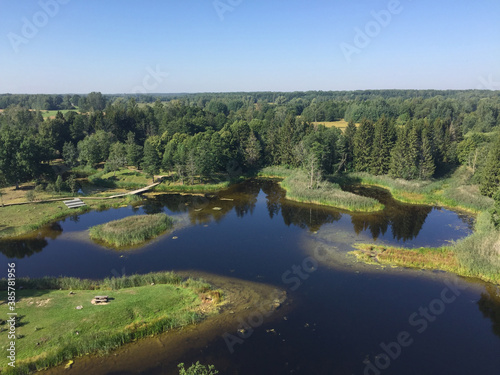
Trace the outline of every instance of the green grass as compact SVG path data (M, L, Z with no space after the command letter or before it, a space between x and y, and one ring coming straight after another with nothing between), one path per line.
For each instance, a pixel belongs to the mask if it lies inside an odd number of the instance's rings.
M0 207L0 239L9 238L27 235L31 232L35 231L48 224L55 221L61 220L67 217L87 212L93 209L102 210L108 209L112 207L119 207L125 204L133 204L128 197L105 200L95 200L83 198L87 206L74 209L68 209L62 201L41 203L35 203L13 206Z
M208 183L189 185L171 184L167 182L164 182L154 188L153 191L162 192L183 192L194 193L213 192L222 190L226 189L232 185L236 183L242 182L245 178L242 176L234 179L219 182L215 183Z
M4 356L0 357L0 365L3 369L2 374L24 374L65 363L73 358L91 353L98 354L105 354L127 342L197 322L203 317L199 308L202 303L200 294L213 296L214 306L220 296L220 291L212 291L209 285L199 280L188 280L182 283L181 278L171 273L157 273L96 281L72 279L32 280L18 279L16 311L19 317L16 330L18 336L16 343L17 365L15 369L7 367L8 359ZM95 295L106 295L113 299L106 305L96 306L90 302ZM1 350L7 351L9 340L4 332L0 337ZM9 307L4 303L0 308L0 314L5 318ZM1 291L1 298L6 300L7 292ZM22 284L33 289L18 289ZM63 285L63 290L51 288ZM83 306L78 311L75 306ZM74 291L71 295L68 290ZM1 326L4 330L6 325Z
M115 172L110 172L100 171L89 176L88 179L89 183L98 186L110 188L137 189L150 185L152 183L152 179L148 179L145 174L136 171L132 171L128 169L122 169Z
M375 264L390 265L433 270L437 269L452 272L459 274L463 274L461 267L455 254L450 247L428 248L423 247L415 249L378 245L362 244L355 244L354 246L357 250L352 252L358 259L366 263Z
M160 214L131 216L118 220L112 221L105 224L94 226L89 229L90 238L94 240L116 248L138 245L160 235L173 226L173 220L164 213L158 213Z
M295 201L305 203L310 203L334 207L350 211L363 212L371 212L383 210L384 206L375 199L361 196L341 190L340 185L326 181L322 181L317 188L308 188L308 179L305 173L299 170L288 170L282 167L272 167L263 169L258 175L262 177L279 177L284 178L280 183L281 187L286 190L286 198Z
M68 114L67 113L72 111L78 113L78 109L74 109L70 110L42 110L41 112L44 119L50 118L54 118L58 112L60 112L64 115Z
M480 194L479 189L477 185L471 184L472 174L464 165L455 171L451 177L442 180L430 181L409 181L402 179L395 179L388 176L376 176L365 173L352 173L343 179L363 184L378 186L388 189L395 199L406 203L421 204L439 205L450 208L459 209L474 213L478 213L488 209L493 205L493 200Z
M475 227L475 232L471 235L454 243L453 249L460 263L467 271L466 276L471 276L495 283L500 283L500 232L493 227L490 218L490 214L486 212L482 212L477 219Z

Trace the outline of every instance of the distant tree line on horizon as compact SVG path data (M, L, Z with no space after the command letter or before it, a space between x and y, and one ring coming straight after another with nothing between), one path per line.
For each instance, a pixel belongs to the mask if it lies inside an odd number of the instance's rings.
M496 132L500 123L500 93L491 91L451 91L385 90L381 91L280 93L174 94L161 96L105 95L95 92L85 95L0 95L0 108L5 108L0 116L0 176L8 185L30 180L56 179L48 162L61 157L68 166L87 165L93 167L103 162L109 171L128 165L143 169L151 176L162 170L174 172L179 181L193 183L193 175L208 178L215 174L230 174L236 170L247 172L266 166L281 165L303 169L318 177L352 171L367 172L377 175L387 174L404 179L427 179L441 176L461 164L470 167L484 194L491 196L497 191L500 177L500 139ZM318 123L342 120L349 121L344 132L334 127L324 127ZM63 115L60 111L54 118L44 119L40 110L70 110Z

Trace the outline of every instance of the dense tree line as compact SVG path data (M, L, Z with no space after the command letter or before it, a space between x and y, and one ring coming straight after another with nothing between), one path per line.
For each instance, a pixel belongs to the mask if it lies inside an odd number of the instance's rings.
M47 165L51 160L62 158L68 166L105 164L107 170L114 171L126 165L143 169L151 177L162 170L174 172L182 183L194 183L197 178L209 178L216 174L236 174L271 165L285 165L306 170L313 185L325 175L353 171L367 172L378 175L385 174L404 179L426 179L442 175L461 163L472 169L483 193L491 196L497 191L500 178L500 139L494 133L500 123L500 98L498 92L482 91L402 91L387 90L355 92L255 93L160 95L152 102L153 96L106 96L96 92L84 95L0 95L0 107L6 107L0 117L0 169L3 179L12 185L31 179L55 179ZM318 125L324 121L336 121L343 119L350 120L344 133L337 128ZM76 109L63 114L59 112L54 118L44 119L39 109Z

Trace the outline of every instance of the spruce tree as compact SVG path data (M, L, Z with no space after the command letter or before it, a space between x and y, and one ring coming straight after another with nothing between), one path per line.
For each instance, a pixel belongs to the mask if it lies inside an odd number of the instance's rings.
M362 120L360 125L355 134L354 139L354 160L355 170L360 172L365 171L369 171L371 165L372 157L372 149L374 133L373 123L365 118Z
M409 130L407 149L405 156L405 162L407 166L407 171L405 179L414 179L418 178L419 166L420 144L420 139L417 128L414 123Z
M345 165L347 170L351 171L354 167L353 163L354 159L354 140L357 129L355 122L351 120L345 130L344 137L345 141L344 143Z
M422 138L420 154L419 171L419 175L420 179L427 179L431 178L434 174L435 170L435 165L432 150L432 144L427 131L425 129L422 133Z
M376 175L386 174L389 172L391 159L391 151L394 145L394 131L391 122L383 115L376 123L374 127L374 138L372 150L370 172Z
M390 176L396 178L403 178L405 174L405 167L406 169L405 160L405 155L407 143L406 142L408 130L405 126L399 130L397 139L394 147L391 153L391 160L389 172Z
M481 179L480 186L480 190L482 194L490 197L498 190L500 181L500 134L494 143L491 148L487 158L486 163L483 169Z

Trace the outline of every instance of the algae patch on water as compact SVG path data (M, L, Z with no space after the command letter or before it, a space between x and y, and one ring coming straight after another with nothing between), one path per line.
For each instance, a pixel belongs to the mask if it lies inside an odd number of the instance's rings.
M173 227L174 220L162 212L161 214L131 216L118 220L95 226L89 229L90 238L111 247L123 247L139 245L147 241L160 235Z

